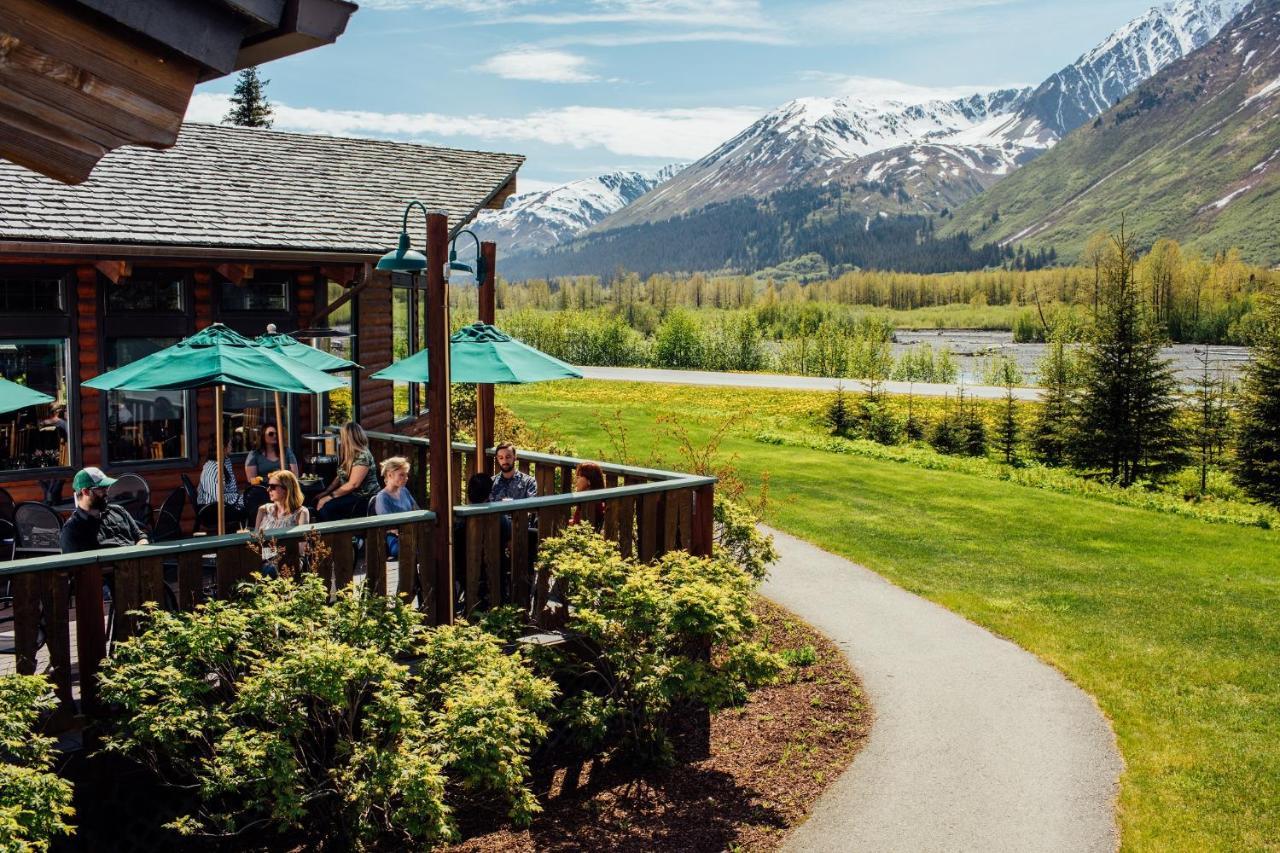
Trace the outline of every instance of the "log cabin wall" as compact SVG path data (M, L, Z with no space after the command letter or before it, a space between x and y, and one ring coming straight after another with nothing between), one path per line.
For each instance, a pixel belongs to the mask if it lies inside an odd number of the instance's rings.
M356 360L362 367L359 377L356 418L367 431L394 432L393 382L371 379L372 374L390 365L393 355L392 302L391 277L388 273L375 272L356 298L355 321L357 332L355 348Z
M104 394L80 385L107 369L107 327L106 292L113 284L100 270L106 263L94 258L64 258L0 255L0 279L15 272L48 271L63 280L66 315L61 317L50 314L26 320L0 318L0 346L6 339L65 338L68 362L69 458L65 467L0 472L0 485L18 501L43 499L40 479L59 478L68 481L77 468L94 465L116 474L132 470L143 475L151 486L153 506L158 506L171 491L182 487L182 473L198 480L204 450L214 435L214 405L212 389L191 393L188 419L194 416L195 430L186 430L187 453L181 458L157 462L111 464L105 451L107 419ZM157 261L140 259L135 262L114 262L134 272L157 266L184 273L188 288L183 311L186 319L168 327L165 338L181 329L181 337L221 320L246 335L263 333L267 321L275 321L283 332L308 326L316 312L319 291L330 275L354 278L359 265L325 267L283 263L237 265L249 268L258 276L287 275L292 282L288 312L223 312L218 302L225 278L217 271L234 265L199 259ZM310 399L294 399L291 446L300 459L309 451L299 441L300 434L311 430L312 407ZM389 289L385 292L386 309L367 312L372 320L386 325L385 330L367 327L371 341L384 340L389 362L390 320ZM390 383L370 382L376 400L380 386L386 386L384 411L390 412ZM63 488L63 497L69 497L69 481ZM190 522L193 512L188 506L185 519Z

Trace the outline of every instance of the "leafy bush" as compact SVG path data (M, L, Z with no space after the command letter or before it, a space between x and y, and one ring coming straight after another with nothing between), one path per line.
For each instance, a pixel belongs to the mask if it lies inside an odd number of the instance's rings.
M540 548L538 567L564 581L574 605L568 628L594 645L599 651L595 661L575 662L567 652L554 652L559 668L589 670L578 674L599 689L577 696L564 707L566 721L581 740L598 747L613 745L643 762L666 763L673 754L668 732L673 709L699 702L713 709L744 700L748 687L774 679L784 665L779 657L747 639L756 625L750 602L755 579L725 558L701 559L682 552L669 553L650 565L623 558L614 546L585 525L573 525L561 535L545 541Z
M54 836L71 834L73 827L67 822L74 814L71 784L52 772L54 760L53 739L35 734L40 715L56 705L49 683L43 676L8 675L0 678L0 850L4 853L33 850L46 851Z
M118 645L102 676L103 698L119 708L106 739L107 748L136 758L174 783L193 786L201 796L200 811L174 822L180 832L230 835L256 828L301 831L321 843L357 848L380 843L428 845L455 838L452 800L502 797L519 820L537 808L524 784L526 754L542 731L535 714L549 699L552 686L500 653L498 641L475 628L426 629L419 614L398 599L346 588L330 605L324 583L312 575L297 579L266 580L250 587L239 600L211 602L190 614L148 610L141 634ZM418 655L416 676L396 658Z
M762 534L756 526L758 519L749 508L717 494L714 502L715 544L716 555L736 565L757 581L762 581L767 575L769 565L777 561L778 555L770 535Z
M805 644L804 646L793 649L784 649L779 655L789 667L807 667L813 665L817 660L817 653L815 647L811 644Z

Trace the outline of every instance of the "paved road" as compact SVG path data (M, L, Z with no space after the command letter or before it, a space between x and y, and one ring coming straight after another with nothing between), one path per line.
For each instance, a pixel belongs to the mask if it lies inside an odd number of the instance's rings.
M642 368L580 367L586 378L593 379L671 384L791 389L831 391L841 384L849 391L861 391L862 387L857 380L758 373L730 373ZM989 386L962 386L955 384L912 383L894 381L883 383L885 392L896 394L914 393L923 396L956 396L962 388L967 396L988 399L1004 398L1005 388ZM1037 400L1041 391L1035 388L1014 388L1014 397L1020 400Z
M811 817L790 836L784 851L1020 851L1113 851L1119 846L1114 809L1122 763L1111 728L1092 699L1054 669L1023 650L936 605L896 587L869 570L773 530L781 558L763 592L813 625L841 647L867 689L875 716L868 743L849 768L820 799Z

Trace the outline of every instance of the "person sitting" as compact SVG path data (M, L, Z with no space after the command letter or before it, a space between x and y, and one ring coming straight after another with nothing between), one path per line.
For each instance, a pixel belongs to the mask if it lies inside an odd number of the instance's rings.
M374 510L376 515L386 515L396 513L413 511L419 509L414 497L406 485L410 474L410 463L405 457L395 456L384 460L381 466L381 474L385 485L374 498ZM398 531L393 529L386 532L386 555L389 560L396 560L399 556L399 544Z
M475 472L468 479L466 486L467 504L472 506L489 503L493 480L487 473ZM456 567L465 567L467 559L467 517L455 517L453 524L454 563ZM499 547L504 558L509 550L512 527L511 515L503 513L498 516L500 537ZM465 568L459 568L455 573L455 606L461 608L466 604L464 590ZM484 607L491 606L488 599L488 574L484 573L480 579L479 600ZM507 574L504 569L500 572L503 595L507 594L509 584ZM531 538L537 534L531 531Z
M492 502L527 499L537 497L537 485L535 479L528 474L516 469L517 450L513 443L505 442L496 447L496 457L499 473L493 477L488 500Z
M309 523L309 511L303 504L303 496L300 484L294 473L286 469L271 472L268 476L267 491L271 501L259 508L254 528L258 532L273 530L282 530ZM262 555L264 574L274 577L278 574L278 548L264 544Z
M246 456L244 468L247 482L253 483L258 477L265 477L271 473L282 468L278 433L275 425L268 425L260 430L258 446ZM287 469L298 477L300 470L296 457L291 448L285 451Z
M207 446L206 459L202 471L197 492L197 503L201 506L216 503L218 482L217 477L217 464L216 443L211 441ZM229 457L231 446L229 439L224 446L223 461L223 501L227 506L239 509L243 507L243 496L239 491L233 467Z
M107 476L97 467L88 467L78 471L73 480L76 509L62 527L60 541L62 553L75 553L103 548L124 547L149 544L147 536L125 508L107 502L107 489L117 481Z
M574 492L583 492L604 489L605 485L604 472L596 462L581 462L575 473ZM602 528L605 509L605 504L602 500L596 503L594 515L582 512L589 507L582 504L575 506L570 523L575 524L590 521L597 532Z
M348 422L341 427L339 432L342 451L341 462L335 479L319 497L317 504L319 521L330 521L350 518L378 492L380 488L373 456L369 449L367 436L360 424Z

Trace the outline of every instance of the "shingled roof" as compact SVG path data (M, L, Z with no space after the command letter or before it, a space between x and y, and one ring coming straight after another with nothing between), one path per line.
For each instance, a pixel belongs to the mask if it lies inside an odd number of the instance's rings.
M523 162L523 156L442 148L397 142L290 133L218 125L186 124L172 149L123 148L106 155L85 183L71 187L0 160L0 240L285 250L365 255L380 254L394 244L405 203L415 197L429 209L447 211L451 231L460 228L500 192Z

